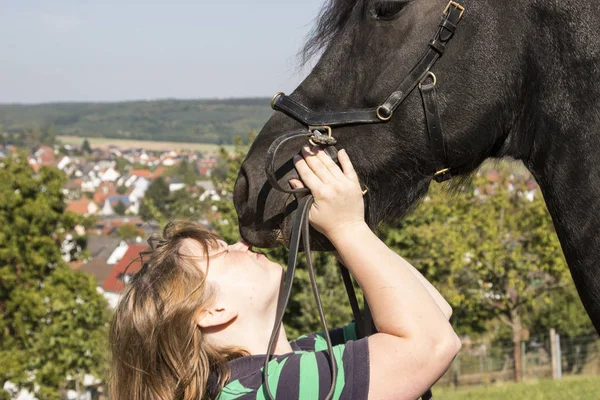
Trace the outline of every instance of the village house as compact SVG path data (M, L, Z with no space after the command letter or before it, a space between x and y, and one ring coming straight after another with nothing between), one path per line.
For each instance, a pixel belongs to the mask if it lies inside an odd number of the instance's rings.
M140 203L142 198L144 197L146 191L150 185L150 181L144 177L140 177L134 181L131 192L128 193L128 196L131 203ZM137 214L137 212L134 213Z
M87 248L91 257L80 267L80 271L91 275L95 277L100 288L112 269L112 265L109 264L108 261L111 255L119 246L121 242L118 238L107 237L103 236L88 236Z
M117 203L122 203L125 207L126 213L133 213L137 214L137 207L133 210L131 210L132 204L133 204L130 200L128 196L124 195L115 195L113 196L107 196L105 199L101 214L105 216L115 215L116 213L114 209L119 204Z
M144 244L133 244L128 246L128 247L122 258L114 265L101 287L103 294L111 307L115 308L126 285L130 281L134 274L138 272L142 266L140 259L140 253L148 249L148 246Z
M109 167L107 168L99 171L98 176L103 182L114 182L120 177L120 173L113 167Z
M93 197L94 202L99 206L103 206L106 198L110 196L117 196L119 195L117 191L114 183L110 182L104 182L97 186L94 192Z
M171 192L177 191L183 189L186 185L182 180L177 177L173 177L168 180L169 190Z
M67 205L66 210L77 214L87 216L91 215L95 215L99 210L99 208L93 201L89 199L84 196L77 200L71 200L67 201Z

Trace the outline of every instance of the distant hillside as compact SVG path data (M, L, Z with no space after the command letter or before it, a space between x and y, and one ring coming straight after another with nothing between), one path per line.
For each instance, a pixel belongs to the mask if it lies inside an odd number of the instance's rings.
M166 100L111 103L54 103L35 105L14 105L0 104L0 126L7 132L21 132L31 129L41 128L53 124L58 135L68 135L84 137L96 137L223 144L230 144L235 135L245 136L250 130L259 130L272 114L267 97L247 99L213 100Z

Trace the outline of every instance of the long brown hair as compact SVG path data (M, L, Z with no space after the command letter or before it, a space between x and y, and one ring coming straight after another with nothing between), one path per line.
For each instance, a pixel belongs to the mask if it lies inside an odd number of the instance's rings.
M115 311L110 331L109 340L112 355L109 388L110 398L116 400L187 400L208 399L207 382L211 373L216 377L217 391L223 387L230 375L227 361L249 354L243 350L236 348L217 348L209 344L195 321L195 316L214 300L214 289L206 283L204 274L192 257L181 253L180 249L184 239L193 239L203 247L204 254L197 257L208 257L210 248L216 248L219 237L198 224L190 221L175 221L166 225L161 236L154 236L149 239L150 249L141 253L142 267L127 287Z

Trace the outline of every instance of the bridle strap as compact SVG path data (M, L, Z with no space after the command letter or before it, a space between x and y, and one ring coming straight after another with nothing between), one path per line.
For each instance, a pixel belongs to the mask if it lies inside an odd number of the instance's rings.
M263 378L265 389L269 398L274 400L274 396L270 389L268 377L268 371L272 353L278 338L279 332L291 294L300 248L300 239L302 238L303 249L306 255L307 267L316 304L324 334L331 363L331 387L325 399L329 400L333 397L338 371L337 363L334 356L333 347L327 325L319 293L310 250L309 217L309 212L314 200L308 188L290 189L281 186L277 180L275 168L275 156L278 150L287 142L299 137L311 137L313 133L301 131L288 134L281 137L272 143L267 153L266 172L269 181L274 188L285 193L296 194L298 204L295 219L293 224L286 272L283 278L279 295L274 326L268 345L263 371ZM329 146L324 150L337 162L337 151L333 146Z
M395 90L379 107L343 111L327 112L317 112L312 110L283 93L278 93L273 99L271 105L274 110L281 111L301 122L308 126L339 126L357 124L365 124L386 122L390 119L397 108L424 78L444 52L447 44L451 40L464 11L463 7L457 2L451 2L444 13L438 29L432 40L428 43L428 48L408 74Z
M310 193L309 188L290 188L282 186L279 181L289 170L283 170L281 174L275 170L276 155L282 146L283 146L288 142L301 137L305 137L307 140L314 137L315 133L307 131L301 131L297 132L292 132L281 136L272 142L268 150L266 155L265 172L268 180L272 187L276 190L284 193L300 195L305 195ZM337 149L333 146L322 146L323 150L337 163Z
M442 182L450 177L450 170L445 167L447 158L446 150L441 121L437 104L437 96L435 82L424 84L420 84L419 88L421 94L426 120L431 150L434 156L436 172L434 178L437 182Z
M342 276L343 281L348 297L349 303L350 303L354 318L356 332L357 338L362 338L368 336L365 332L364 321L364 315L361 311L358 302L352 279L350 273L346 267L342 262L338 261L338 267Z
M266 157L265 172L269 182L274 189L281 192L291 194L309 194L310 190L307 188L290 188L281 186L279 182L280 176L279 177L275 170L275 157L280 148L289 141L301 137L306 137L306 139L312 136L312 133L307 131L303 131L299 132L294 132L278 137L270 146L267 152Z

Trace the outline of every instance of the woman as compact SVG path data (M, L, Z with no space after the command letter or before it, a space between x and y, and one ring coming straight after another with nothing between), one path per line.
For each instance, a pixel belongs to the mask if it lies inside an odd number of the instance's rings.
M243 241L229 246L215 235L190 222L168 224L161 240L150 240L149 258L129 286L116 310L110 336L112 358L111 398L116 400L169 399L266 399L261 368L274 320L282 272L281 266L254 252ZM429 282L407 262L388 248L373 234L364 221L364 205L358 178L345 151L339 153L340 169L322 150L305 148L294 160L300 177L313 194L315 202L310 212L310 223L333 243L340 258L356 278L368 299L378 333L357 341L352 325L332 331L334 354L339 370L334 399L415 399L443 375L460 348L460 342L448 321L451 311L449 305ZM282 327L269 369L269 386L277 399L322 399L330 387L330 364L321 335L310 335L290 343ZM292 187L302 187L302 181L291 180Z

